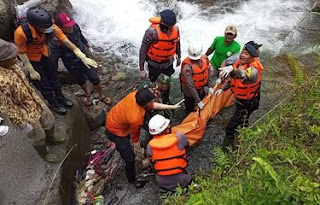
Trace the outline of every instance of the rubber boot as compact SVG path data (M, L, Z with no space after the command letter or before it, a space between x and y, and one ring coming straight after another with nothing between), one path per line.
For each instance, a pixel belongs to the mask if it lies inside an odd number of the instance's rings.
M46 161L50 163L59 163L61 160L59 156L53 153L51 153L49 152L47 147L44 145L36 145L38 146L34 146L35 150L38 152L39 156L45 160Z
M65 109L56 99L50 99L52 100L48 100L49 106L52 110L58 114L62 115L66 115L67 113L66 107Z
M57 144L62 143L66 141L66 138L64 137L58 137L54 135L54 126L53 128L49 130L45 130L46 138L46 143L49 144Z

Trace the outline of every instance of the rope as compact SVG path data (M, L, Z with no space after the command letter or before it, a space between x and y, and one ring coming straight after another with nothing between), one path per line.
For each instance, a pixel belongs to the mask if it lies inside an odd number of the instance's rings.
M46 194L46 197L43 203L43 205L44 205L48 204L46 203L49 196L51 192L50 191L51 188L57 176L58 172L62 166L62 165L69 155L78 144L74 144L72 148L70 149L61 162L57 168L55 172L52 180L51 181L50 185Z

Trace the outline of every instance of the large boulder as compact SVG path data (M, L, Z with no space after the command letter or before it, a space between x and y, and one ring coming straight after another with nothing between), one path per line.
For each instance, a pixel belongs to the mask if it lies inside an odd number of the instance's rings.
M9 40L13 39L14 23L15 15L15 11L14 7L13 2L12 0L1 0L0 3L0 29L0 38L7 40Z
M32 1L24 0L17 0L18 7L17 5L17 7L20 12L21 12L20 15L26 12L28 9L29 8L33 6L39 6L46 9L51 12L52 12L53 15L55 15L62 12L71 13L72 13L72 6L69 0L36 0Z

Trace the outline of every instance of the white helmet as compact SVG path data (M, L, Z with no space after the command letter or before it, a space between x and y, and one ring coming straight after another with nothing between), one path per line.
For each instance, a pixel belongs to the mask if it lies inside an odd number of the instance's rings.
M199 60L201 58L202 50L203 49L201 44L197 43L191 43L188 48L189 59L190 58L192 60Z
M165 130L168 126L170 122L170 120L162 116L162 115L157 114L151 118L148 125L149 127L149 133L153 135L159 134Z

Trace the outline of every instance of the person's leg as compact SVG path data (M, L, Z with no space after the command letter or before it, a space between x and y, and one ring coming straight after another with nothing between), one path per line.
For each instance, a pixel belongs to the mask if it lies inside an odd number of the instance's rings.
M40 121L42 128L45 132L46 136L46 143L50 144L61 143L65 141L67 139L64 137L56 137L54 134L55 119L52 113L46 105L43 109L41 116Z
M32 84L39 90L44 98L45 99L47 100L50 106L53 110L59 114L65 115L67 112L67 110L56 100L54 91L48 79L47 73L46 70L46 66L43 60L41 58L41 61L39 62L30 61L34 69L40 74L41 78L41 80L40 81L36 80L31 80Z
M120 154L122 159L124 160L126 165L125 166L126 176L129 183L133 183L136 179L135 164L135 156L132 148L130 142L130 138L128 137L120 137L107 132L107 137L116 144L116 147Z
M45 66L45 72L47 76L48 81L50 84L55 94L55 98L58 102L67 107L70 108L73 106L73 103L63 95L61 88L60 80L57 72L57 68L54 63L50 57L42 57L41 61L42 61Z
M248 112L242 105L238 104L236 104L236 109L228 124L226 128L226 135L223 143L223 147L226 147L234 144L235 140L235 136L238 132L237 129L246 125L247 118L248 114Z
M162 71L158 68L151 66L153 65L148 64L149 78L151 82L155 82L160 74L161 72Z
M184 95L185 103L184 101L186 109L186 114L190 114L189 113L194 111L195 103L195 101L193 97L189 97Z
M51 163L56 163L60 162L61 159L55 154L49 152L47 147L45 143L46 136L45 131L44 131L40 122L41 121L37 121L37 122L33 124L33 129L32 131L28 133L28 137L32 142L32 144L35 149L42 158L47 161Z
M171 76L175 71L173 67L173 64L172 64L167 68L162 70L159 72L163 73L168 76L171 77ZM168 86L168 88L164 93L163 91L162 96L166 99L170 100L169 95L170 97L170 86Z

